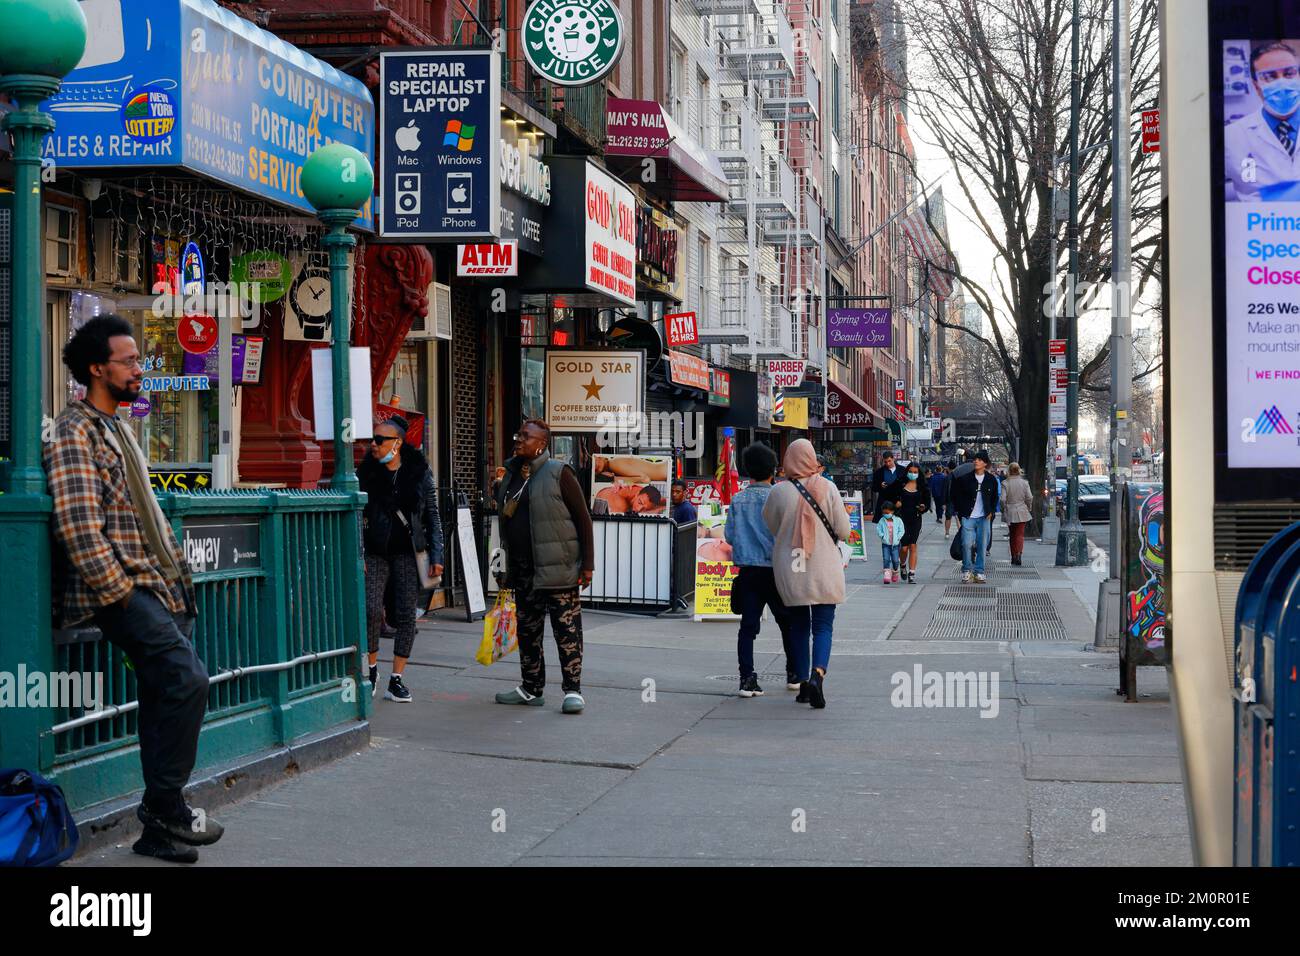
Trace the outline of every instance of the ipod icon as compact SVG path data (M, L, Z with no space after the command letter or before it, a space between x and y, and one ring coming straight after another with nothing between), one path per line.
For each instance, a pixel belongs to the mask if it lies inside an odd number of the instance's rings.
M446 179L446 209L449 214L469 214L473 212L473 173L448 173Z
M403 173L396 176L394 200L396 209L399 213L406 215L418 215L421 211L421 189L420 174L410 173Z

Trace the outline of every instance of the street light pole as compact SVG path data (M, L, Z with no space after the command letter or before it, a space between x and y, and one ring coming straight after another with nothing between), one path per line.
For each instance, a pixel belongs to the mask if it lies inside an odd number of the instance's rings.
M1132 395L1132 353L1129 286L1131 269L1130 177L1129 115L1130 111L1130 57L1128 0L1112 0L1113 26L1113 81L1112 154L1113 176L1112 225L1113 237L1112 260L1112 326L1110 342L1111 386L1111 442L1110 577L1116 580L1120 576L1123 548L1120 490L1131 474L1128 418Z
M43 140L56 124L38 105L58 91L63 77L73 70L85 51L87 20L75 0L0 0L0 20L6 25L0 40L0 63L7 72L0 79L0 89L15 106L0 124L13 138L11 315L9 420L12 445L10 467L0 495L0 564L6 569L0 596L5 608L5 627L0 639L0 670L15 674L21 663L33 673L50 673L55 669L52 637L50 524L52 507L41 459L44 337L41 156ZM5 731L0 736L0 765L46 771L53 760L53 738L41 736L50 716L40 708L15 708L5 716Z
M1058 534L1056 566L1079 566L1087 563L1087 540L1078 515L1078 406L1079 388L1077 292L1079 263L1078 244L1078 211L1080 79L1080 0L1072 0L1071 49L1070 125L1069 140L1070 168L1069 198L1070 216L1068 225L1069 269L1067 312L1067 361L1068 365L1067 422L1067 520Z

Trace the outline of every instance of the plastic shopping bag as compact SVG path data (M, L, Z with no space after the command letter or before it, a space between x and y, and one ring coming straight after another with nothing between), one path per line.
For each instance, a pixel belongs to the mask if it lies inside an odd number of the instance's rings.
M517 617L516 608L512 593L508 590L500 590L497 596L496 603L484 618L483 637L475 659L480 664L488 666L513 652L517 647Z

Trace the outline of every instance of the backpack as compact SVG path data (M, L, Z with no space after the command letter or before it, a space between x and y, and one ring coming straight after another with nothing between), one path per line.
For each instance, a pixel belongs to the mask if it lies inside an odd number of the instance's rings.
M77 850L79 835L61 788L37 774L20 770L0 770L0 866L54 866L70 858Z

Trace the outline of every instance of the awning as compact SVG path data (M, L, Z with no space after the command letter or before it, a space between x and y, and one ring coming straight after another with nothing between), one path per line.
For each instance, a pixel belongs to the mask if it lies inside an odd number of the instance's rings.
M826 383L826 411L822 427L833 428L871 427L880 422L882 417L863 399L843 384L830 379Z
M885 425L889 432L893 437L895 441L901 444L902 440L902 426L895 418L885 418Z
M607 163L617 156L662 159L656 180L645 184L676 201L727 202L729 191L726 176L718 159L706 151L677 125L657 101L610 97L607 102Z

